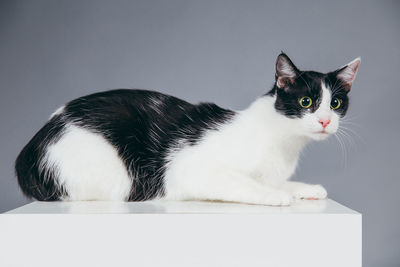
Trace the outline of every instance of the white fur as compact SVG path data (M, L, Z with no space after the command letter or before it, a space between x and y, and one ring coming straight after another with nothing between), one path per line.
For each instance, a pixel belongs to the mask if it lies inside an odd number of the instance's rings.
M56 183L65 187L68 194L67 200L117 200L121 201L126 200L131 189L131 180L126 169L115 148L110 144L100 135L79 127L72 125L68 125L61 138L54 144L48 147L44 163L56 167L59 173Z
M321 105L316 112L307 114L303 118L291 119L277 112L274 107L275 97L267 96L258 99L247 109L239 113L230 124L222 125L218 131L212 131L207 133L197 146L186 146L181 143L177 148L172 150L168 158L169 162L165 176L166 194L165 198L173 200L194 199L203 199L242 202L254 204L279 205L289 205L293 198L325 198L327 194L325 189L321 186L287 181L295 171L301 149L312 139L321 140L337 130L339 118L330 108L331 95L329 90L322 84L323 92ZM320 133L323 129L319 119L332 119L326 130L329 134Z

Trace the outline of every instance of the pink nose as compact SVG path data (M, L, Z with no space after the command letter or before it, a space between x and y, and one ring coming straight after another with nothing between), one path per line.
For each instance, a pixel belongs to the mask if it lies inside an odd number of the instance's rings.
M329 124L331 122L330 119L326 120L319 119L321 120L318 121L322 124L323 128L326 128Z

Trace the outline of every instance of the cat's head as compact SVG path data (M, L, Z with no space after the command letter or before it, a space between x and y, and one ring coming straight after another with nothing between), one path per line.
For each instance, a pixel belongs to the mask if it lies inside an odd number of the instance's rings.
M313 71L301 71L296 67L286 54L282 53L278 56L276 63L276 75L275 85L271 93L276 96L275 105L276 110L287 117L292 119L292 124L299 135L306 136L316 140L320 140L324 139L338 130L339 120L346 114L349 104L348 94L355 79L360 62L360 58L355 59L346 65L334 71L325 74Z

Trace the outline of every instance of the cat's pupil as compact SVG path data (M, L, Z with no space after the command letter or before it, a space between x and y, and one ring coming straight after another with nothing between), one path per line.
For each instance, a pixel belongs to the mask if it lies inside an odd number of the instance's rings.
M310 102L310 98L306 97L307 98L303 98L302 101L302 105L305 106L309 106Z
M337 99L333 99L332 103L330 104L334 107L336 107L338 104L338 100Z

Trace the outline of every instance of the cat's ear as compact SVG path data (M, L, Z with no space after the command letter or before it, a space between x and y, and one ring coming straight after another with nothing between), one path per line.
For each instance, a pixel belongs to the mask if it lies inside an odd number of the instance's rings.
M276 82L277 87L282 88L286 88L289 84L293 84L295 79L299 73L299 71L297 68L286 54L282 52L277 58L276 63L276 72L275 76Z
M348 92L350 91L352 84L355 78L361 61L360 57L358 57L343 67L336 71L335 70L336 77L340 80L341 80L345 90Z

